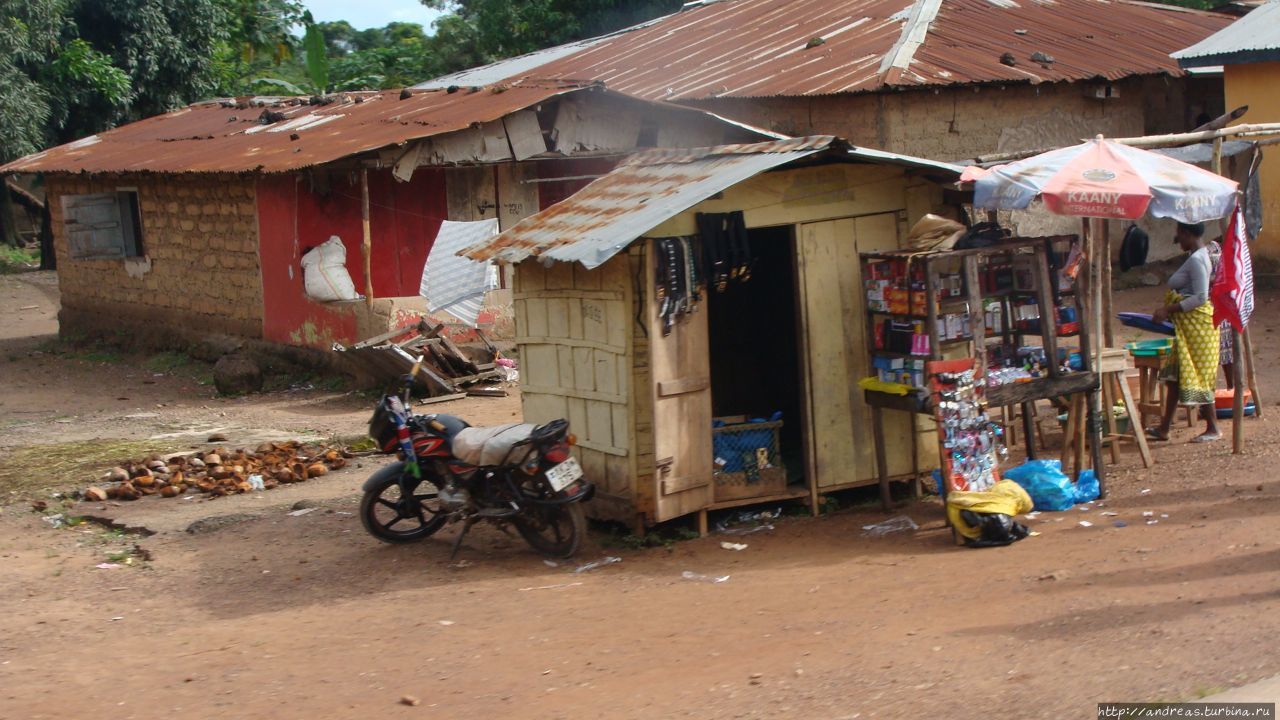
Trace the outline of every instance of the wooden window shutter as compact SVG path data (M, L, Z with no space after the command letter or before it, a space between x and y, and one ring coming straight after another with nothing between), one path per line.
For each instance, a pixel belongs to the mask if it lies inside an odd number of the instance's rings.
M64 225L71 257L81 259L121 258L128 255L125 230L119 193L82 194L62 196Z

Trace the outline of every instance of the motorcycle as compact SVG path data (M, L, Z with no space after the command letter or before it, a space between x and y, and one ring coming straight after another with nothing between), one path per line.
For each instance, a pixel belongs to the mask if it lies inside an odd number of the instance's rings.
M405 379L401 395L389 390L379 401L369 424L369 434L384 454L398 453L399 460L377 471L364 483L359 515L367 532L385 543L400 544L422 541L448 524L463 523L449 558L455 557L466 534L476 522L487 521L505 530L512 525L532 548L552 558L569 558L576 553L586 532L586 519L581 503L593 497L596 486L585 479L579 463L569 453L577 438L570 434L568 421L560 419L542 425L516 424L476 429L461 419L447 414L413 415L408 408L410 389L419 369L417 365Z

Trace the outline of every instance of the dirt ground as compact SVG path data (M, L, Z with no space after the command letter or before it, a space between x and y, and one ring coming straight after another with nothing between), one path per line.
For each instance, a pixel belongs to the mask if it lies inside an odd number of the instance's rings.
M56 287L47 275L0 276L0 475L14 476L14 457L22 461L23 490L0 509L0 717L228 718L469 717L576 718L894 718L1079 717L1093 714L1096 702L1190 699L1280 673L1271 638L1280 630L1280 481L1275 474L1277 398L1277 294L1262 295L1254 330L1267 418L1247 421L1247 452L1233 457L1229 443L1191 446L1185 425L1156 449L1156 468L1144 472L1131 449L1110 475L1112 498L1089 509L1043 514L1028 523L1041 534L1007 548L977 551L953 547L936 500L904 504L920 532L865 538L860 527L886 517L870 504L815 518L783 518L772 532L686 541L648 550L622 550L599 534L574 562L550 566L519 542L482 526L469 536L458 567L445 563L454 529L416 546L387 547L365 535L354 513L359 484L378 461L285 489L211 501L145 501L101 511L157 533L149 537L109 530L92 523L56 529L29 505L32 492L56 504L41 483L40 453L90 462L100 443L124 442L200 448L209 432L227 434L229 446L269 437L359 435L368 413L368 398L321 389L287 389L244 399L218 399L191 365L158 372L155 357L93 353L56 346ZM518 416L518 398L470 400L439 407L480 424ZM1148 310L1156 290L1118 294L1117 309ZM576 574L574 565L610 555L623 561ZM728 579L720 584L685 580L684 571ZM306 515L289 515L298 500L320 506ZM741 553L720 548L724 538L748 543Z

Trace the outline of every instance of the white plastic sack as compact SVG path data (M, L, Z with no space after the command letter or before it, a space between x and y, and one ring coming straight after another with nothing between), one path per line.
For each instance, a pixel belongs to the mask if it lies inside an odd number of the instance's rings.
M346 250L340 238L335 235L327 241L304 254L300 261L304 272L304 285L306 294L312 299L323 302L356 300L360 298L346 268Z
M536 426L531 424L506 424L497 426L480 428L467 428L459 432L454 438L451 444L451 453L460 460L473 465L495 465L502 462L510 450L516 443L526 439L531 435Z

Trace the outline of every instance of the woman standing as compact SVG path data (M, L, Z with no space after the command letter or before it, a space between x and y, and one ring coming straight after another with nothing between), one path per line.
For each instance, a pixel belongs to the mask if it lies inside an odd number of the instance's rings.
M1175 350L1161 370L1161 379L1168 384L1163 419L1158 427L1145 429L1149 439L1166 441L1177 405L1198 406L1206 422L1205 432L1194 438L1192 442L1211 442L1222 438L1217 426L1214 398L1219 361L1219 332L1213 321L1213 307L1209 300L1209 290L1212 273L1212 261L1204 241L1204 224L1178 224L1175 240L1184 252L1191 253L1183 264L1170 278L1165 303L1151 315L1154 322L1171 320L1175 327L1176 341Z

